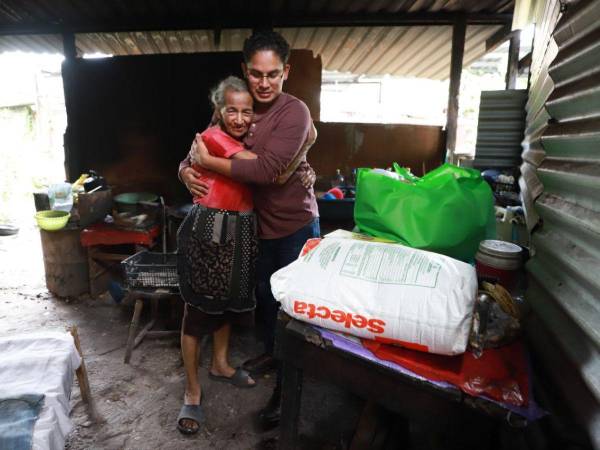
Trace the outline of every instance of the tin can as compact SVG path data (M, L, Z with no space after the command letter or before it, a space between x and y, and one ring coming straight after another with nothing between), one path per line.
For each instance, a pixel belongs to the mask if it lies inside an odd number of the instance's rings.
M517 285L523 262L522 255L522 248L518 245L509 242L498 240L485 240L480 243L478 251L475 256L477 273L480 278L488 278L496 281L508 290L513 290Z

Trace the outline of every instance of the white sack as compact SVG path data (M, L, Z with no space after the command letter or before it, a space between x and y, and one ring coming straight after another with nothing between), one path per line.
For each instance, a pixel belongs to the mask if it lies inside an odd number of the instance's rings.
M432 353L449 355L463 353L466 348L478 286L475 269L470 265L443 255L411 248L397 244L373 242L342 237L327 237L322 240L308 240L299 259L273 274L271 281L273 295L281 303L283 310L292 317L330 329L347 333L360 337L403 346ZM338 231L333 236L352 236Z

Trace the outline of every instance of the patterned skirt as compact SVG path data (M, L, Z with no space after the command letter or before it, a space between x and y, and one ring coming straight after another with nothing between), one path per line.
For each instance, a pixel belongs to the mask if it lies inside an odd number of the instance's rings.
M256 218L252 212L240 212L211 209L195 204L180 226L177 237L178 255L177 263L180 290L183 300L188 304L208 314L220 314L226 311L241 312L253 310L256 305L254 295L255 264L258 250L256 234Z

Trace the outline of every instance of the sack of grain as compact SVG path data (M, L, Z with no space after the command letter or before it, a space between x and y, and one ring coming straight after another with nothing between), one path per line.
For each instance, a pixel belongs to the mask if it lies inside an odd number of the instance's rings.
M297 260L273 274L271 280L272 292L286 313L300 320L360 337L431 353L451 355L463 353L466 349L477 291L476 270L470 265L443 255L411 248L397 244L367 240L359 235L338 231L323 239L308 240Z

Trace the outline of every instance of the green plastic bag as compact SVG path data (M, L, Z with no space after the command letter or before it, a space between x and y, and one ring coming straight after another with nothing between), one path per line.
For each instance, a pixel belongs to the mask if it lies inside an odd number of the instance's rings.
M354 215L355 223L361 231L371 235L401 242L412 247L444 254L468 262L472 261L481 240L495 238L494 198L491 189L477 170L459 167L449 164L445 164L420 178L394 163L395 172L385 172L379 169L359 169L358 173Z

